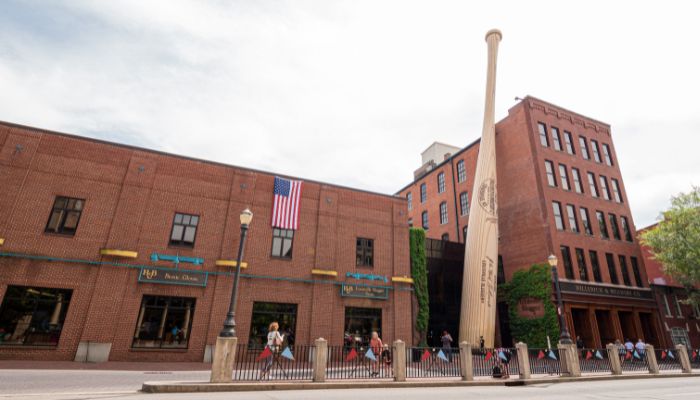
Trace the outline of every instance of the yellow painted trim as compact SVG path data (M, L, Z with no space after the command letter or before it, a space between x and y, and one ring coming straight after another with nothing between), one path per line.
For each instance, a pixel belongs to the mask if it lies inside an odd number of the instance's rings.
M337 277L338 273L337 271L329 270L316 269L312 269L311 272L314 275L323 275Z
M411 278L404 276L395 276L391 278L392 282L396 282L412 284L414 283L414 280Z
M101 249L100 252L101 255L108 256L127 258L137 258L139 254L135 251L124 250L110 249Z
M0 238L0 245L3 245L5 240L4 238Z
M216 266L233 267L235 268L237 265L237 261L235 260L227 260L221 259L223 260L216 260L215 264ZM246 262L241 262L241 268L243 269L248 267L248 263Z

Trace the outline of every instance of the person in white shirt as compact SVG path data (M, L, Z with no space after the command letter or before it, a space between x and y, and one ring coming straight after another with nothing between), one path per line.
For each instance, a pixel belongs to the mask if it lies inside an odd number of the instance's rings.
M646 345L640 337L635 345L635 348L640 356L644 355L645 353L645 348Z
M276 322L272 322L269 326L267 337L266 347L270 349L271 352L269 356L267 356L263 365L259 379L262 380L266 375L269 371L273 363L275 353L279 352L279 351L284 339L283 335L280 335L279 330L279 324Z
M634 350L634 345L630 339L628 337L625 341L624 345L626 350L630 351Z

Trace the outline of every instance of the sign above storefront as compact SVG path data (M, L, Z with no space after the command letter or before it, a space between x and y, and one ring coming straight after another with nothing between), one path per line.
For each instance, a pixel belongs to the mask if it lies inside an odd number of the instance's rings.
M153 283L195 286L206 287L207 283L207 274L190 271L169 270L158 268L142 268L137 281L144 283Z
M352 284L347 284L343 283L341 287L341 297L350 297L385 300L389 298L388 291L389 289L386 287L381 287L371 286Z
M584 295L589 295L613 297L644 300L652 300L652 294L649 289L641 288L628 288L614 287L599 285L595 285L560 281L560 287L562 292L579 294Z

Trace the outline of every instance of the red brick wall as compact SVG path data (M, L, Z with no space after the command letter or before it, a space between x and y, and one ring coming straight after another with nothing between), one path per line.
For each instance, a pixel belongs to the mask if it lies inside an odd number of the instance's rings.
M2 123L0 125L0 234L6 240L0 251L72 259L151 265L150 254L154 252L205 258L204 267L181 264L181 268L219 272L228 270L214 265L216 259L235 259L240 232L239 212L249 206L255 215L247 239L245 260L251 265L243 273L309 282L241 278L236 322L239 341L246 343L249 332L253 301L290 302L298 305L296 341L302 345L322 336L334 344L342 343L345 306L381 307L384 342L400 339L411 342L411 293L406 284L392 284L389 301L340 298L339 286L327 282L372 283L345 277L346 272L358 271L388 276L410 276L405 200L306 180L302 192L300 226L295 236L292 261L271 258L272 230L270 226L274 174L255 171ZM213 344L223 322L232 286L232 277L209 275L207 288L137 283L138 269L2 257L0 261L0 297L10 284L74 289L59 347L52 349L0 346L0 358L72 359L80 341L113 342L110 360L201 361L206 344ZM197 300L188 350L138 351L130 348L143 294L192 297ZM84 198L86 202L75 237L66 237L43 232L56 195ZM194 249L171 247L168 241L175 211L200 215ZM374 238L374 268L355 268L355 241L357 237ZM138 259L126 261L98 255L103 247L138 251ZM314 268L338 271L338 278L314 276L310 272Z

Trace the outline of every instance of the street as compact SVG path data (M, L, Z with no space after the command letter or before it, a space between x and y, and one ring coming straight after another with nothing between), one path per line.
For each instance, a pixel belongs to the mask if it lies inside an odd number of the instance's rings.
M330 400L352 399L381 396L383 400L422 400L428 398L437 398L441 400L464 399L502 399L507 398L530 399L656 399L689 399L700 398L700 377L643 379L551 384L538 384L525 386L505 387L406 388L284 391L272 391L220 393L148 394L138 392L142 382L158 380L205 380L208 376L208 371L164 372L120 371L0 370L0 399L39 399L68 400L104 399L149 400L180 399L217 399L268 400L272 399L295 400L317 399Z

